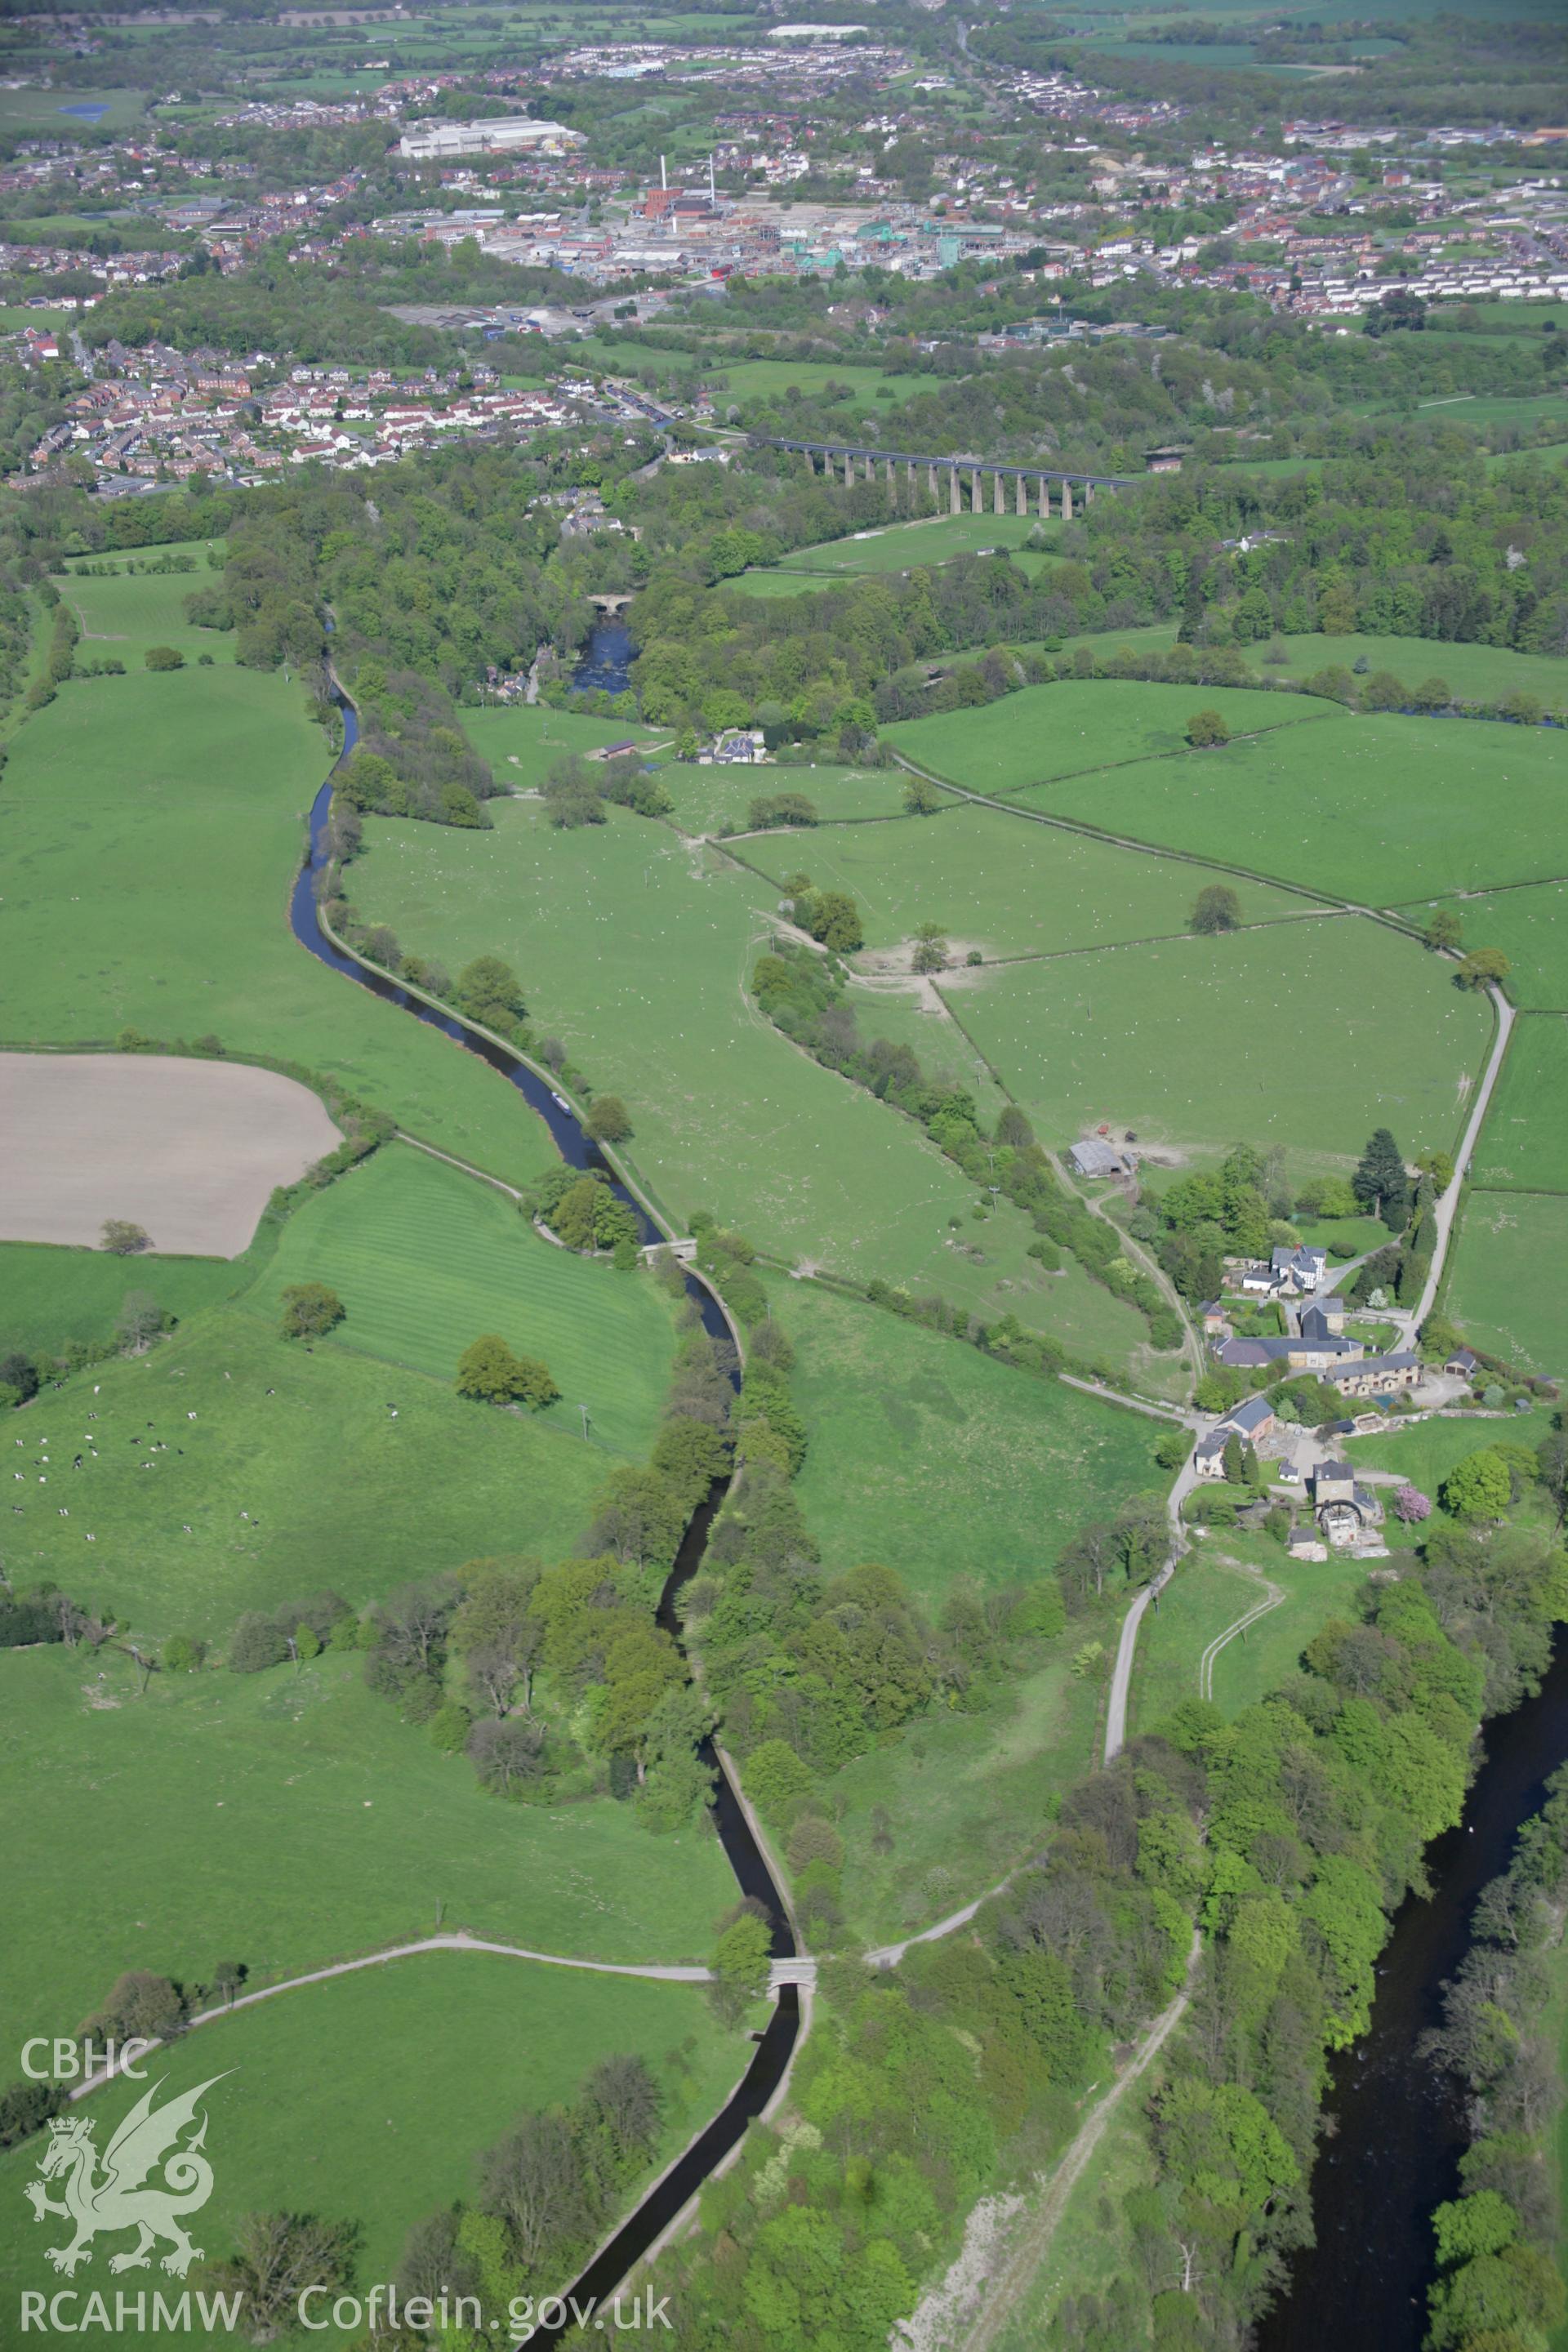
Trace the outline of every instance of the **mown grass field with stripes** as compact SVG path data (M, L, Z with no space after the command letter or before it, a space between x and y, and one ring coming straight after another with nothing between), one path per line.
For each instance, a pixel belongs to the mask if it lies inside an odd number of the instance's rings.
M563 1394L541 1419L580 1436L584 1404L598 1444L637 1458L651 1449L673 1360L675 1335L671 1307L645 1269L618 1274L606 1262L586 1261L542 1239L507 1195L409 1146L393 1144L307 1203L292 1219L260 1295L276 1300L289 1283L320 1279L339 1293L348 1311L331 1343L450 1381L466 1346L483 1333L499 1332L517 1352L544 1360Z

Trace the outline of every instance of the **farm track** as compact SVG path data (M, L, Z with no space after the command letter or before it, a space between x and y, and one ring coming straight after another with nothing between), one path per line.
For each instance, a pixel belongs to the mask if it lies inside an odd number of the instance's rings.
M1288 1596L1283 1588L1238 1563L1221 1559L1218 1564L1234 1568L1237 1573L1260 1582L1264 1589L1264 1597L1238 1617L1208 1644L1199 1661L1199 1696L1212 1702L1215 1664L1232 1641L1244 1635L1251 1625L1283 1603Z
M1128 2092L1143 2077L1184 2015L1194 1990L1202 1946L1199 1933L1193 1933L1182 1988L1141 2037L1127 2065L1089 2110L1061 2158L1044 2183L1040 2201L1017 2231L998 2275L984 2281L985 2297L983 2310L961 2339L962 2352L990 2352L1018 2307L1046 2258L1069 2200Z

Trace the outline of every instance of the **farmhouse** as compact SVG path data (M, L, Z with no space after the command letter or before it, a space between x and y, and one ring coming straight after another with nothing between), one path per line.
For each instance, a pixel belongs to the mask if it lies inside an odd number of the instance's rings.
M1131 1174L1137 1166L1137 1155L1102 1139L1091 1138L1073 1144L1069 1150L1069 1158L1075 1173L1089 1178L1114 1177Z
M1275 1246L1267 1264L1259 1260L1226 1259L1226 1265L1238 1270L1240 1290L1249 1295L1270 1297L1295 1297L1316 1292L1327 1268L1327 1252L1300 1245Z
M1384 1356L1368 1357L1333 1370L1327 1375L1344 1396L1380 1395L1413 1388L1419 1383L1423 1369L1419 1358L1412 1352L1404 1351Z
M1281 1288L1296 1293L1313 1293L1318 1289L1327 1267L1326 1250L1299 1246L1276 1246L1271 1253L1271 1268Z
M1231 1438L1251 1443L1272 1433L1279 1424L1272 1407L1265 1397L1255 1396L1239 1404L1198 1440L1194 1452L1194 1474L1205 1479L1223 1475L1225 1446Z

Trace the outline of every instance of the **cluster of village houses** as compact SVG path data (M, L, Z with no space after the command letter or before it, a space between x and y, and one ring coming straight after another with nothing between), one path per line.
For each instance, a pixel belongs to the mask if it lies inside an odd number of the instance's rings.
M1427 1368L1415 1352L1370 1353L1345 1329L1346 1304L1331 1292L1322 1292L1328 1258L1321 1249L1299 1245L1276 1247L1268 1262L1229 1262L1234 1289L1245 1298L1279 1303L1289 1329L1275 1337L1237 1337L1225 1301L1211 1302L1203 1308L1203 1328L1217 1363L1246 1372L1267 1367L1279 1377L1304 1374L1336 1388L1352 1412L1357 1402L1378 1403L1417 1388ZM1305 1468L1288 1452L1269 1464L1271 1482L1306 1495L1317 1527L1291 1538L1290 1549L1299 1558L1325 1557L1318 1534L1336 1547L1373 1544L1384 1512L1374 1490L1358 1484L1348 1461L1329 1457ZM1267 1394L1256 1393L1230 1409L1196 1442L1193 1467L1199 1479L1223 1478L1226 1448L1233 1444L1257 1446L1279 1435L1282 1425ZM1441 1369L1468 1380L1479 1362L1472 1351L1462 1348Z

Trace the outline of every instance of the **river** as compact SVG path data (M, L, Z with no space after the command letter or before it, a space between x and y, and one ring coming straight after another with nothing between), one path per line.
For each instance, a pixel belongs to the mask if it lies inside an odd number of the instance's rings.
M630 689L630 666L636 650L628 628L618 619L606 618L597 621L583 648L572 673L569 690L577 693L600 689L615 694Z
M618 1179L550 1084L516 1054L475 1032L455 1015L437 1011L388 977L367 970L335 946L320 923L319 882L331 862L329 823L333 784L329 775L310 811L308 852L290 897L289 925L299 943L327 966L472 1051L511 1084L546 1123L557 1148L570 1166L601 1169L635 1216L644 1243L663 1237L639 1202ZM738 2142L784 2079L800 2031L800 2007L797 1988L785 1985L775 1995L773 2013L744 2075L728 2103L565 2292L579 2303L609 2294ZM704 1740L700 1753L715 1776L713 1822L742 1895L756 1898L768 1912L773 1958L794 1958L797 1948L781 1892L711 1740ZM657 1617L686 1656L675 1599L697 1569L730 1481L716 1480L689 1524L660 1600ZM685 1286L710 1337L729 1342L730 1331L718 1302L705 1286L688 1274ZM342 703L344 759L357 740L357 717L351 704ZM540 2327L530 2340L545 2347L560 2343L566 2330Z
M1287 2294L1258 2330L1258 2352L1417 2352L1426 2329L1426 2293L1434 2274L1430 2218L1434 2207L1457 2193L1464 2135L1459 2086L1416 2057L1419 2037L1440 2021L1440 1990L1468 1949L1474 1898L1508 1866L1519 1830L1544 1801L1546 1779L1568 1759L1568 1643L1563 1643L1538 1695L1486 1728L1486 1756L1458 1827L1433 1843L1426 1858L1433 1894L1403 1905L1383 1955L1368 2035L1334 2062L1327 2106L1331 2133L1322 2142L1311 2181L1317 2243L1292 2263Z

